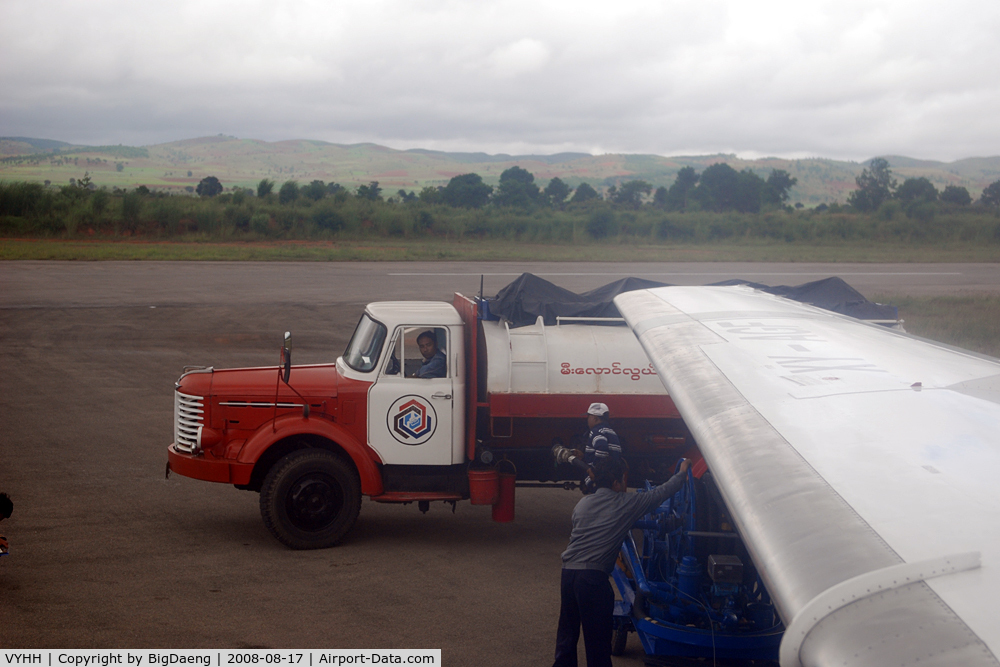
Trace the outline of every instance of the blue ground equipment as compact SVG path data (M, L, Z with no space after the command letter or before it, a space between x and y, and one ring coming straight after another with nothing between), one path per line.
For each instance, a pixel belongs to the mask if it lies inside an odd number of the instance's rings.
M683 489L635 525L641 532L641 540L636 540L635 531L626 537L613 576L622 599L616 603L613 653L619 655L624 650L628 632L637 632L646 654L655 661L657 657L675 656L735 660L776 660L784 627L729 517L709 472L696 480L690 472Z

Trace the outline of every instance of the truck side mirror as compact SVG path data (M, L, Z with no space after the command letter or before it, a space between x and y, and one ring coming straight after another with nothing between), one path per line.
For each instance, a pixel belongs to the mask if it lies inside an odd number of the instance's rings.
M291 333L286 331L284 335L284 342L282 352L282 379L286 385L288 384L290 376L291 364L291 351L292 347L291 340Z

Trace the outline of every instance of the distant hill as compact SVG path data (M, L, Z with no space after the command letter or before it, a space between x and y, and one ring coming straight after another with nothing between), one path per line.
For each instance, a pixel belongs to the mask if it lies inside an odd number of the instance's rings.
M0 137L0 155L7 155L30 154L38 152L43 152L61 149L73 146L66 142L43 139L38 139L23 137Z
M791 192L791 201L813 206L826 202L845 202L865 164L817 158L803 159L766 158L746 161L732 155L682 156L665 157L656 155L563 153L551 155L491 155L484 153L453 153L420 149L397 150L369 143L348 145L309 140L270 142L217 135L143 147L119 146L78 146L59 141L18 137L0 137L0 179L64 184L88 172L98 186L131 188L142 184L154 189L182 192L209 175L216 176L226 186L254 187L263 177L280 183L287 180L337 182L350 188L377 180L386 194L446 184L453 176L474 172L494 186L505 169L517 165L531 172L541 187L557 176L573 187L585 181L599 189L633 179L646 180L655 187L672 185L678 169L689 166L700 172L713 163L724 162L738 170L749 169L765 178L774 169L783 169L799 180ZM898 181L911 177L926 176L940 190L947 185L965 186L975 198L989 184L1000 179L1000 157L970 158L949 163L894 156L886 156Z

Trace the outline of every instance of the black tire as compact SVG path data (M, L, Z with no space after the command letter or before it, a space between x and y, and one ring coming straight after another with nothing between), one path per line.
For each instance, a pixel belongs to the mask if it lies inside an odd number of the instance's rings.
M277 540L289 547L296 550L326 548L336 545L355 523L360 510L361 498L359 477L353 465L329 451L320 449L305 449L292 452L276 463L266 476L260 494L260 508L264 524Z
M620 624L613 629L611 654L614 656L619 656L623 654L626 647L628 636L628 627L624 624Z

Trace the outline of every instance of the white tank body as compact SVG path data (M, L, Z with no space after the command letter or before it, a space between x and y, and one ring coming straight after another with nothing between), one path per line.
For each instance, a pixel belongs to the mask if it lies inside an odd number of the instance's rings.
M505 322L481 321L485 343L487 370L486 391L491 394L515 393L546 394L654 394L665 395L666 391L648 358L630 329L625 324L608 326L579 323L562 323L556 326L545 326L540 317L534 325L510 329Z

